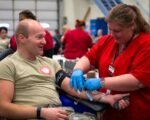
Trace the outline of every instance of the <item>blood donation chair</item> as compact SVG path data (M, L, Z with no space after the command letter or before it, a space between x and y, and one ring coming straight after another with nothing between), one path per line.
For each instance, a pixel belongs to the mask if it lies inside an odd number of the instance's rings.
M97 113L103 112L106 109L110 107L110 105L104 103L96 102L88 100L84 100L70 95L64 91L58 88L59 93L61 102L62 102L62 105L65 106L71 107L76 111L74 112L81 113L86 113L84 112L91 113L97 115ZM61 62L61 66L63 66L66 71L68 75L68 77L70 77L74 66L75 65L75 61L70 61L66 60L63 64Z

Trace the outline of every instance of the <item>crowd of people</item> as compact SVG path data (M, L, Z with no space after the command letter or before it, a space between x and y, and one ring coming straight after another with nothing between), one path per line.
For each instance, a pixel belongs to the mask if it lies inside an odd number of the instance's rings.
M75 29L72 30L67 24L62 27L62 35L57 28L55 31L55 35L53 37L49 31L45 29L46 34L45 37L46 41L46 45L44 47L44 54L42 55L52 58L53 55L62 54L67 59L74 59L82 57L88 50L90 48L93 46L93 42L91 37L90 36L86 31L85 33L85 28L86 26L85 21L77 19L75 22ZM17 47L16 42L16 38L14 34L10 39L10 40L7 38L4 38L0 42L2 42L1 46L5 44L5 48L8 48L1 54L0 55L0 60L4 59L4 58L10 54L14 53L16 51ZM30 19L37 20L36 16L29 10L24 10L19 13L19 21L21 21L25 19ZM3 33L3 31L7 34L8 31L6 27L1 27ZM5 39L6 42L3 42ZM71 53L74 52L74 54Z
M57 34L53 37L47 30L45 30L37 20L36 16L29 10L24 10L19 13L19 21L15 32L10 41L7 37L7 28L1 26L0 30L0 88L0 118L9 119L34 119L57 120L69 120L69 114L66 110L62 109L62 104L57 90L57 86L66 92L66 93L81 99L89 100L88 92L93 101L98 102L105 103L112 106L105 110L102 118L105 120L150 120L149 110L150 112L150 81L149 83L150 75L150 61L149 63L150 55L150 26L144 18L137 7L133 5L119 4L111 9L106 19L109 31L108 35L101 35L95 44L88 33L85 32L85 21L79 20L75 20L75 28L73 29L68 28L62 36L56 29ZM69 79L68 75L61 67L59 63L52 58L53 54L59 54L59 53L64 55L65 58L70 60L79 58ZM85 74L89 71L94 69L98 69L99 77L85 78ZM114 109L116 102L118 110ZM3 49L7 49L2 52L1 51Z
M44 47L44 51L43 55L49 57L53 58L52 57L53 53L53 41L52 36L45 28L45 34L46 32L45 36L46 44ZM17 48L16 40L16 36L15 34L9 39L11 40L8 40L9 45L8 49L7 49L0 54L0 60L4 59L6 57L10 54L11 54L15 52ZM20 12L19 15L19 21L21 21L25 19L30 19L37 20L36 16L29 10L24 10Z

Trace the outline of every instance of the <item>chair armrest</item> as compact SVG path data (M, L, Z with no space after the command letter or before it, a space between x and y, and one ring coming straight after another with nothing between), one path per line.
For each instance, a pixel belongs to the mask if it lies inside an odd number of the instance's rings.
M96 112L99 112L104 110L110 107L110 105L103 103L91 101L88 100L80 99L76 97L70 95L64 91L60 89L58 89L60 95L61 95L65 96L69 98L78 104L79 103L91 109Z

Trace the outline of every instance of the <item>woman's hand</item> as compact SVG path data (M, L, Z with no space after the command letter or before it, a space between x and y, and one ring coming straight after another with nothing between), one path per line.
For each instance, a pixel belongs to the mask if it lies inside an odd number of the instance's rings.
M78 69L74 69L76 70L73 70L73 72L71 76L70 82L70 86L76 90L76 91L80 90L78 91L82 91L84 87L84 82L85 80L83 74L84 74L82 70Z

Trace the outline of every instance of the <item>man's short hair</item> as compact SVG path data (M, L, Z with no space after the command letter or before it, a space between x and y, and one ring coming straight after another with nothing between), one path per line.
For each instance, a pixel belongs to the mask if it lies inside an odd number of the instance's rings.
M36 16L29 10L24 10L20 12L19 15L22 15L29 19L31 19L36 20Z

